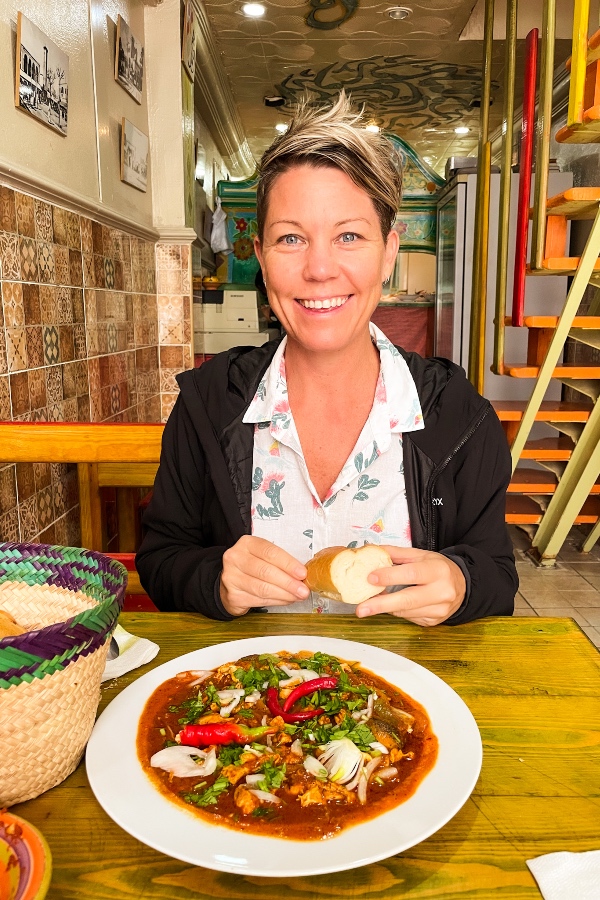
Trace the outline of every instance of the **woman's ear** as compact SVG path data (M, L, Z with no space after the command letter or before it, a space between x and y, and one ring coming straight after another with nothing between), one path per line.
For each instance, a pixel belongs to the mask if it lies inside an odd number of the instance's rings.
M254 250L255 254L264 273L264 268L263 264L262 251L260 240L257 235L254 239Z
M384 257L384 273L385 277L389 277L391 275L399 247L399 237L397 232L393 228L387 236Z

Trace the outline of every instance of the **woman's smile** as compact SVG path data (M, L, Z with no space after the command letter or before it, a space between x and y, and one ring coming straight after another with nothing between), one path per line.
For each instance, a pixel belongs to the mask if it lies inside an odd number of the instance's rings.
M319 298L296 298L296 300L305 310L324 312L331 312L344 306L353 295L348 294L342 296Z

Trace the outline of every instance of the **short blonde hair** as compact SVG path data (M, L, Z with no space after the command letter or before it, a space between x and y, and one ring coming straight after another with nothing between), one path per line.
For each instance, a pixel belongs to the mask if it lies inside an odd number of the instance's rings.
M258 167L257 204L257 225L259 238L262 242L270 192L277 177L294 166L301 165L338 168L348 175L355 184L366 192L372 200L379 218L383 236L386 240L397 213L401 197L402 173L400 157L392 143L381 134L368 131L362 126L363 114L353 109L350 98L342 91L332 106L316 108L305 100L297 107L286 131L275 140L262 156Z

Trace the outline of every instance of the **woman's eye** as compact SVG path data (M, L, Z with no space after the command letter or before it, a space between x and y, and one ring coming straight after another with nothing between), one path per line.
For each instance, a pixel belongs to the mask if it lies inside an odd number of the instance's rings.
M350 232L346 232L341 235L341 241L344 243L350 243L355 242L358 238L358 234Z
M290 234L292 235L285 235L279 240L285 244L293 246L299 243L299 237L296 235Z

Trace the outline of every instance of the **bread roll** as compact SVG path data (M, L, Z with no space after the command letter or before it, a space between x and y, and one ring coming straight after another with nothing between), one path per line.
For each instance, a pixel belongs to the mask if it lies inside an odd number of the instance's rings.
M367 579L368 575L377 569L394 565L389 555L382 547L374 545L366 545L356 549L341 547L326 548L316 553L314 557L306 563L307 575L305 582L309 589L333 600L355 605L382 592L381 586L371 584Z
M0 609L0 639L6 637L24 634L26 630L16 623L13 617L5 611Z

